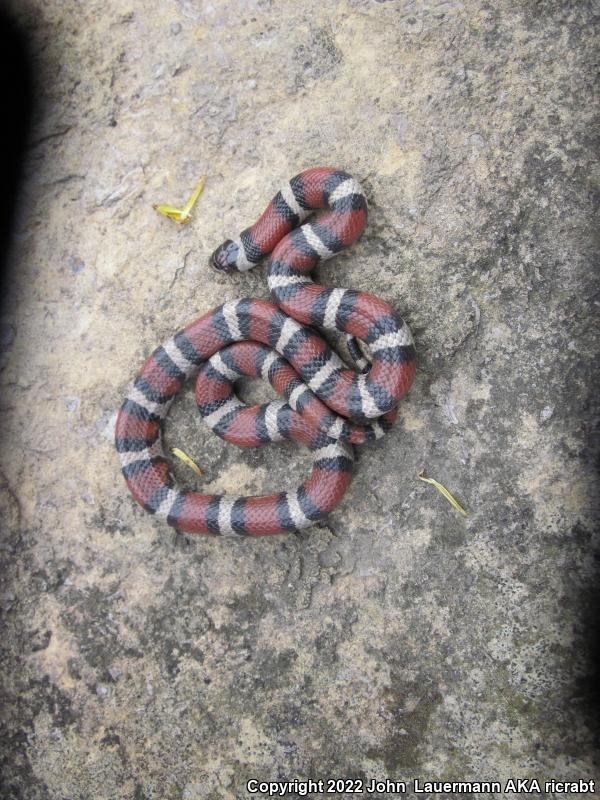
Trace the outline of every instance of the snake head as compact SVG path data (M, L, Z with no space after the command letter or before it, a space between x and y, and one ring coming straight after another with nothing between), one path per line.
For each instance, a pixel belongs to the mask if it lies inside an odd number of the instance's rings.
M239 251L239 245L235 242L231 240L227 240L215 250L210 258L210 265L217 270L226 273L232 273L238 271L237 262Z

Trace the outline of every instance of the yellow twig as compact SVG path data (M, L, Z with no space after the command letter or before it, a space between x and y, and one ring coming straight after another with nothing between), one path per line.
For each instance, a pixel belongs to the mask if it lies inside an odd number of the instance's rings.
M152 206L156 211L172 219L177 223L181 225L186 224L192 217L191 212L198 198L204 187L206 180L206 176L202 176L198 182L190 198L182 210L170 205L162 204Z
M172 448L171 451L173 455L182 461L192 469L198 476L202 476L202 471L194 461L183 451L178 448Z
M448 490L447 488L437 481L431 478L425 477L425 471L422 469L418 474L419 479L434 486L451 504L455 508L466 517L469 516L467 512L453 496Z

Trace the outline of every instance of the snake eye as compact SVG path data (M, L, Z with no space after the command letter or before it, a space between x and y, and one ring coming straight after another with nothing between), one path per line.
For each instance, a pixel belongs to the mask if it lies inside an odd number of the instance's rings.
M216 249L210 258L210 265L217 270L222 272L231 273L237 271L237 261L239 250L238 244L231 240L227 240Z

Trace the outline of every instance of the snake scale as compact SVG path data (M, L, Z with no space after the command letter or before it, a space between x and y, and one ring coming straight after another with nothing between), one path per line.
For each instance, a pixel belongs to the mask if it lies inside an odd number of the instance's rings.
M314 284L309 274L315 265L354 243L363 232L367 218L367 202L361 186L349 173L318 166L296 176L277 193L257 222L234 240L227 240L211 255L211 265L222 272L247 271L269 255L268 284L273 302L247 298L223 304L184 328L156 350L144 363L118 413L115 442L126 482L135 500L151 513L165 519L169 525L186 532L236 536L261 535L300 530L323 518L339 503L351 479L354 445L379 438L391 427L397 414L397 404L409 388L415 373L415 350L409 328L387 303L368 293ZM311 474L298 488L266 496L244 497L206 494L180 488L171 473L162 445L162 424L174 398L191 377L196 377L196 398L200 414L215 433L227 441L246 447L293 438L309 447L314 457ZM253 406L244 405L234 394L234 382L242 375L267 379L284 400ZM345 332L353 369L334 353L316 329ZM314 221L304 222L313 210L326 209Z

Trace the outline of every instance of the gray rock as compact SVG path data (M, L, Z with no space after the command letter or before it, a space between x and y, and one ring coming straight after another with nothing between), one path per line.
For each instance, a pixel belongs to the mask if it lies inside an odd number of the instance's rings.
M11 2L30 33L43 105L34 125L19 218L20 235L14 241L1 330L0 598L4 606L2 713L6 798L245 798L247 779L306 776L406 780L411 798L413 779L600 778L595 758L594 649L598 636L593 418L597 398L596 367L598 161L595 87L598 3L416 0L279 3L262 0L160 3L137 0L107 14L103 4ZM419 371L394 428L382 441L359 449L353 484L326 523L299 534L250 542L179 535L136 505L126 490L112 442L116 410L142 361L173 332L230 297L269 297L263 267L235 277L210 272L206 260L216 245L253 222L282 183L306 167L323 163L343 167L363 181L370 203L369 223L360 241L317 271L321 282L372 292L393 304L413 328ZM291 444L242 451L214 437L199 420L191 387L173 404L165 430L166 445L184 449L205 471L201 480L179 461L173 465L177 480L199 491L262 494L290 488L310 473L310 453ZM155 213L152 204L184 205L202 173L209 178L188 225L181 227ZM470 513L464 519L437 490L416 477L422 468L449 489ZM260 399L270 391L252 384L241 391Z

